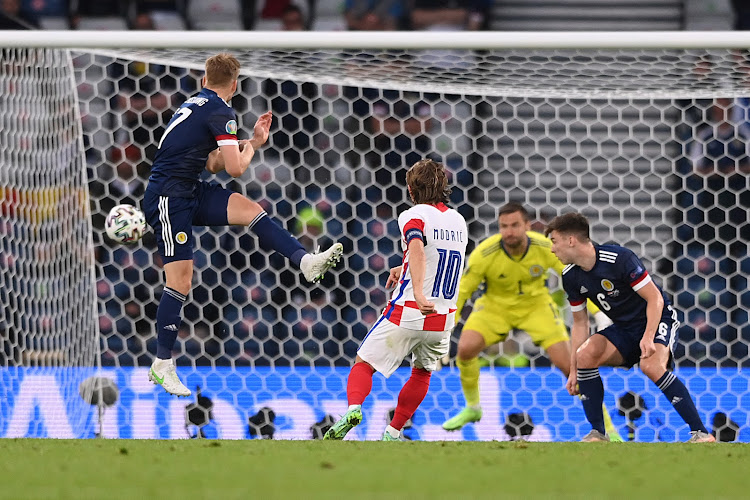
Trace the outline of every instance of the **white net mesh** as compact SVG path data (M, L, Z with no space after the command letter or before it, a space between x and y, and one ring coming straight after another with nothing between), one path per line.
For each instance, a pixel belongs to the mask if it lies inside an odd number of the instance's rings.
M344 239L350 258L322 289L306 290L280 259L262 254L244 230L201 229L196 288L186 310L185 347L193 351L183 360L202 363L348 364L364 329L386 299L380 283L387 267L399 261L391 227L396 213L407 205L402 182L406 166L426 154L446 162L455 177L453 201L469 221L476 242L494 231L497 206L509 200L522 201L537 213L540 222L564 211L581 210L592 218L595 240L620 242L644 256L686 316L680 364L736 365L747 361L741 294L746 232L747 151L741 148L748 120L744 98L727 99L726 95L744 95L744 57L740 52L694 51L566 53L472 52L427 55L417 52L389 51L373 56L362 53L256 51L239 54L246 76L233 103L246 127L261 110L273 109L277 120L271 141L251 167L253 174L229 185L266 205L270 213L312 246L322 239ZM156 51L127 54L140 62L103 55L81 55L76 59L89 145L89 162L96 171L92 184L97 228L111 204L139 202L153 150L172 109L198 88L199 69L208 52ZM104 282L113 285L107 296L104 334L111 339L109 356L119 355L123 363L143 364L153 329L146 309L155 307L155 290L146 284L160 281L152 261L153 241L148 238L142 248L101 246ZM420 73L419 60L445 61L462 70ZM399 88L407 79L419 92ZM333 84L340 81L359 82L360 86ZM471 93L452 93L459 87Z
M80 123L70 56L65 50L21 50L0 51L0 105L3 121L0 137L0 207L0 296L2 300L0 364L0 395L12 394L21 383L31 398L17 402L15 414L9 414L4 404L3 425L6 436L24 436L29 429L18 424L24 420L20 413L34 411L36 400L47 399L52 403L45 407L54 417L47 431L50 436L71 437L82 435L86 429L89 407L77 396L83 373L71 368L96 366L97 360L97 326L90 219ZM20 372L21 367L32 367L25 378Z
M652 50L602 50L584 49L548 50L489 50L485 51L447 50L278 50L257 49L236 54L243 65L243 75L293 81L422 92L427 91L451 94L494 96L587 98L700 98L745 96L750 78L750 55L745 50L698 50L694 49ZM178 61L185 67L202 70L204 60L212 55L213 51L166 49L142 51L137 50L103 51L97 52L141 61L168 64Z
M408 205L403 185L406 168L424 155L446 163L455 185L451 202L468 220L474 244L496 230L496 208L508 201L521 201L536 214L536 228L558 213L578 209L591 218L595 241L620 243L639 253L673 299L683 320L676 356L678 367L735 368L748 365L748 339L748 208L747 54L732 50L592 51L255 51L239 52L244 77L233 103L245 135L259 113L271 108L276 116L271 139L255 158L248 174L237 180L220 176L219 181L259 202L310 249L337 240L345 244L347 259L317 287L309 288L281 257L263 252L244 228L196 228L195 285L185 306L177 347L178 364L193 367L188 384L201 383L238 410L249 399L254 412L265 404L281 412L283 397L314 399L285 436L302 437L309 421L340 408L346 371L332 371L340 385L299 380L283 367L348 367L358 345L386 302L383 285L389 267L400 263L395 216ZM103 364L122 368L150 365L156 342L154 322L162 281L152 234L136 247L114 246L103 237L103 220L110 207L120 203L139 205L156 145L174 108L197 90L207 51L77 51L74 60L81 109L93 210ZM575 402L558 394L564 383L551 372L533 383L483 379L483 401L501 424L510 410L529 411L536 421L551 421L548 439L572 439L586 426ZM179 417L168 417L168 430L140 430L136 422L156 418L142 370L117 376L134 391L108 431L124 437L176 436ZM422 438L443 438L438 425L464 404L454 377L439 385L423 406ZM702 412L739 412L747 420L742 384L718 370L719 386L693 388ZM508 363L517 349L532 367L549 366L546 357L519 332L496 353L487 353L487 362ZM259 385L212 379L200 367L239 369L254 366ZM646 423L644 439L674 439L661 420ZM498 438L497 423L485 418L485 425L464 438ZM218 435L238 436L225 424ZM136 426L119 432L117 422ZM372 410L383 413L391 402Z

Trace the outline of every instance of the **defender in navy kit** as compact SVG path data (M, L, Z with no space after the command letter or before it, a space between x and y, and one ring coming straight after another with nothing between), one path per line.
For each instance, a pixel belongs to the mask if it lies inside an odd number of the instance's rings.
M672 349L679 325L677 315L663 291L655 284L639 258L627 248L615 245L594 245L591 240L588 221L581 213L569 213L552 219L544 232L552 242L552 252L567 266L563 269L562 282L573 312L571 370L566 387L571 395L579 394L588 420L593 429L582 441L610 441L605 432L602 406L604 391L598 368L602 366L621 366L629 368L638 363L642 371L656 384L690 428L690 442L712 442L716 439L706 430L687 388L670 370ZM589 321L586 309L586 299L590 299L612 320L613 324L589 337Z
M228 102L237 90L240 62L231 54L219 54L207 59L202 91L184 102L173 116L160 140L142 206L148 222L156 236L159 252L163 260L166 283L157 311L157 354L149 372L149 379L174 395L189 396L191 392L182 384L177 376L172 358L172 351L180 325L182 305L191 287L193 268L193 241L192 226L245 225L257 235L262 248L276 251L288 258L310 282L316 282L340 260L343 250L341 243L334 244L326 252L309 254L298 241L271 219L259 204L238 193L228 190L217 184L200 181L203 169L215 174L223 170L233 177L240 177L248 167L257 149L267 141L272 120L271 111L260 116L254 126L252 139L241 141L237 140L237 116Z

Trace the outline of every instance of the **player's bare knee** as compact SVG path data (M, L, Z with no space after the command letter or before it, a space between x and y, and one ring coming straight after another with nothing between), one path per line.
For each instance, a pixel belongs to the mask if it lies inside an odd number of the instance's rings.
M576 365L578 368L582 368L586 369L599 367L599 359L590 349L586 349L584 344L576 350Z
M643 373L651 380L655 382L664 374L666 370L666 366L659 359L654 356L641 360L640 364L640 368Z
M184 269L179 268L173 269L167 273L166 280L166 286L185 295L189 294L192 284L192 267Z
M238 193L233 193L230 197L227 209L227 218L229 224L238 225L249 225L264 209L257 203Z
M190 278L179 278L181 279L169 280L167 281L166 286L184 295L188 294L190 290L192 282Z
M457 352L457 357L463 361L467 361L476 357L477 357L484 347L484 339L478 334L472 334L467 331L465 335L464 333L459 340Z
M468 360L472 358L471 353L472 350L469 347L466 342L459 341L457 352L457 358L463 361Z
M368 362L363 359L358 355L357 355L355 359L355 363L362 363L370 367L370 369L374 372L378 371L373 367Z
M247 198L243 198L243 202L241 206L242 215L243 223L246 225L250 224L264 209L257 203Z
M246 198L247 202L244 209L247 215L252 221L255 217L263 211L261 205L254 201L247 199Z

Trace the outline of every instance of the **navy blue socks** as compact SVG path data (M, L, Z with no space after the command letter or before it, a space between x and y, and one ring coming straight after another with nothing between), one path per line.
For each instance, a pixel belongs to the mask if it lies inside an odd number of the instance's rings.
M699 415L696 407L685 385L671 372L668 371L655 382L658 387L669 401L681 417L689 426L692 431L700 431L708 433Z
M265 250L274 250L290 260L293 265L299 268L302 257L308 253L297 239L271 219L264 210L252 221L249 227L257 236L260 246Z
M186 296L170 288L164 287L157 311L157 358L162 359L171 359L172 355L172 351L177 337L181 321L181 310Z
M592 368L588 369L578 368L577 375L580 397L586 417L593 429L605 434L605 426L602 405L604 397L604 389L602 380L600 376L598 368Z

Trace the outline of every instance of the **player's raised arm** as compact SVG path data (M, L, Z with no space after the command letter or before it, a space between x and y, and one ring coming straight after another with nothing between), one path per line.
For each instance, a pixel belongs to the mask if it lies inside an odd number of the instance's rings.
M248 140L240 141L239 144L232 144L220 145L218 150L212 152L207 163L206 168L213 173L215 173L224 169L233 177L240 177L247 169L256 151L268 140L272 118L272 113L269 111L259 117L255 124L253 137ZM214 158L210 157L214 154Z

